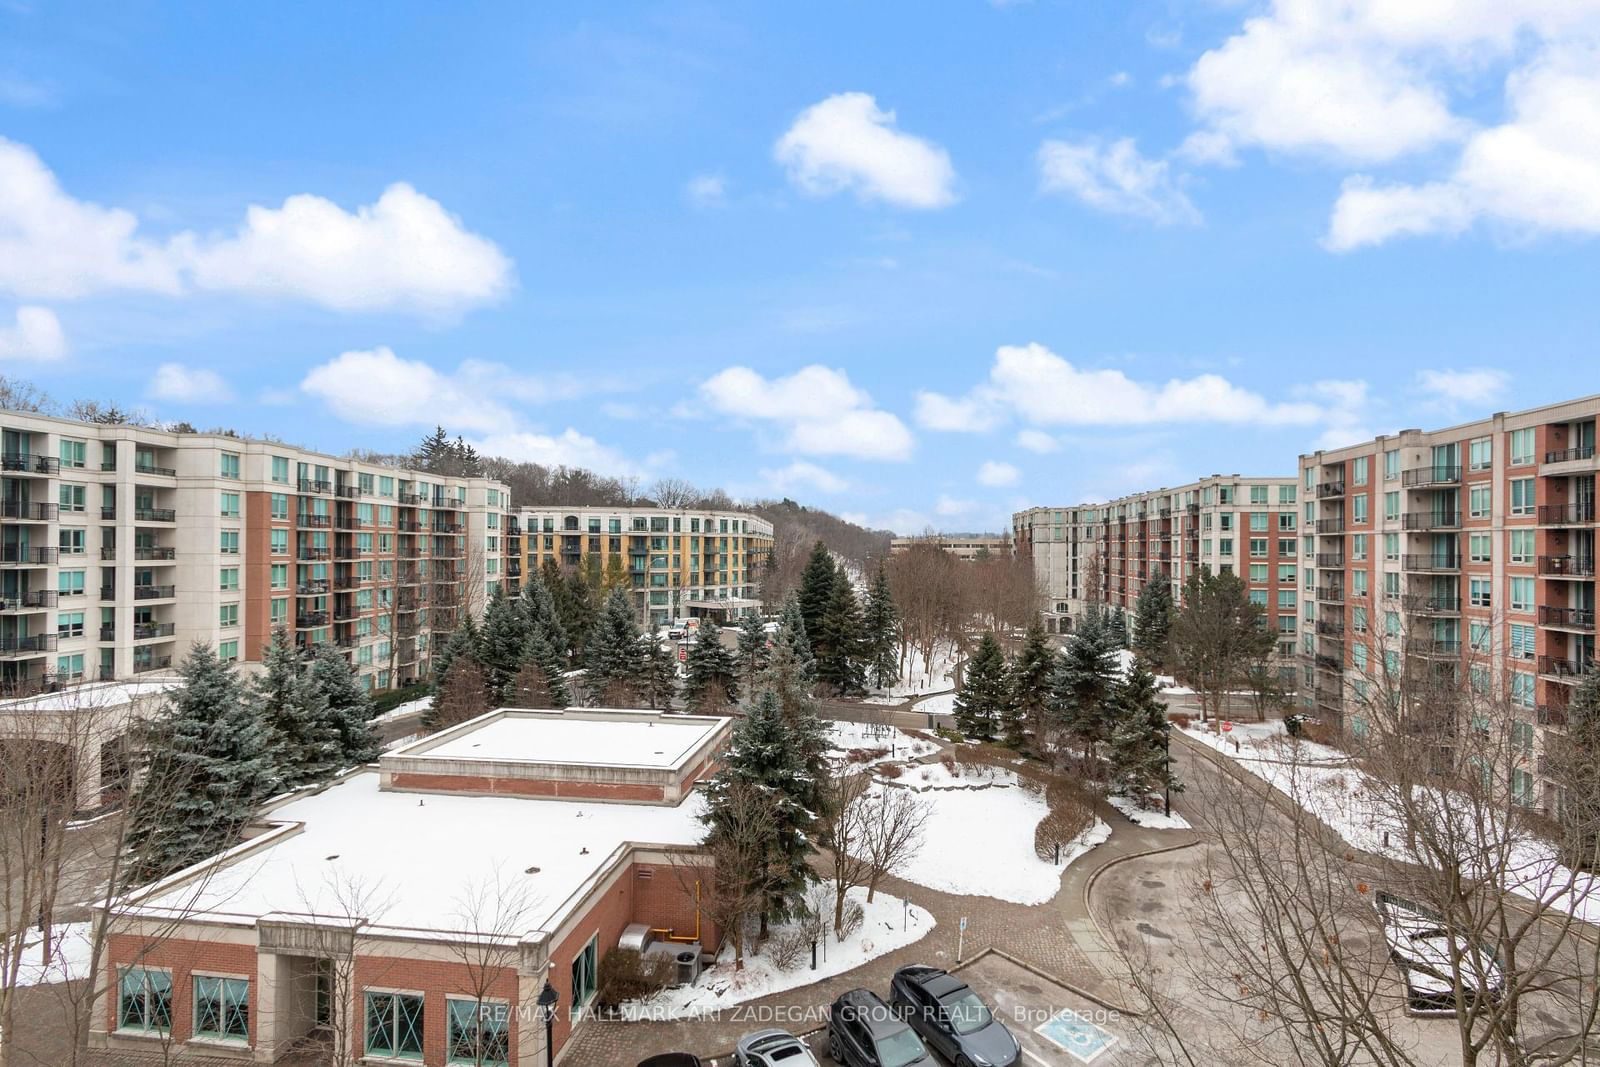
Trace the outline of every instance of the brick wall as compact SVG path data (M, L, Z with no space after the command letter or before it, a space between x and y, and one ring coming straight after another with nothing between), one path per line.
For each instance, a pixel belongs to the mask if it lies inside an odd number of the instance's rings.
M665 799L665 789L660 786L608 783L558 781L545 779L500 778L496 777L397 772L391 778L391 788L398 790L414 789L465 794L482 794L660 803Z
M459 994L469 999L481 992L486 999L502 1000L510 1005L510 1063L516 1063L519 1034L518 1011L535 1012L536 1006L518 1004L518 982L515 967L487 966L515 960L502 960L498 954L486 959L479 956L471 967L466 962L405 959L374 956L357 956L354 971L354 1001L350 1015L352 1050L365 1051L365 990L372 989L423 993L423 1035L425 1064L444 1064L446 1060L447 1015L446 999Z
M192 972L249 978L249 1027L251 1043L255 1040L257 1020L256 953L253 946L181 939L148 940L134 935L112 933L107 944L108 989L118 989L117 976L124 965L157 970L170 970L172 977L172 1016L174 1041L183 1042L193 1037L194 997ZM108 1032L116 1031L118 998L115 994L106 998L105 1028Z

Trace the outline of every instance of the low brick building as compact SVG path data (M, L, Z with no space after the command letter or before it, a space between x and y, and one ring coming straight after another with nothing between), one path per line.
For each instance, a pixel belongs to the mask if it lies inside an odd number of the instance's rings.
M165 1043L211 1056L266 1064L309 1041L341 1044L366 1062L475 1063L530 1067L545 1064L545 1020L537 1001L547 981L560 999L552 1028L556 1058L595 997L599 962L631 926L676 953L715 952L721 934L700 912L702 806L693 783L713 768L730 730L728 719L597 709L556 712L501 709L393 752L313 792L291 795L271 804L246 841L211 861L134 892L109 916L106 987L114 991L94 1020L93 1042L97 1047L152 1050Z

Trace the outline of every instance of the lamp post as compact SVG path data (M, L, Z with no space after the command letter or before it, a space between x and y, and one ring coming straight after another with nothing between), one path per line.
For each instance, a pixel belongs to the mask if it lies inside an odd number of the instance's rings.
M547 978L536 1002L542 1011L545 1025L547 1067L553 1067L554 1058L553 1041L553 1026L559 997Z
M1170 753L1170 736L1171 726L1169 722L1164 732L1164 794L1165 814L1169 819L1171 814L1170 799L1171 792Z

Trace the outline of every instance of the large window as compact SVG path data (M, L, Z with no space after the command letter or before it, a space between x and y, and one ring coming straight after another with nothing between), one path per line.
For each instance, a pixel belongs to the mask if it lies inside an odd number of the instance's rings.
M365 1045L367 1055L421 1060L423 1056L423 996L416 994L369 992L366 996Z
M447 999L447 1062L453 1064L470 1064L488 1067L507 1064L509 1058L508 1009L507 1004L466 999Z
M1510 435L1510 464L1515 465L1528 464L1533 462L1534 456L1535 436L1533 428L1513 430Z
M193 978L194 988L194 1032L197 1037L246 1041L249 1036L249 983L246 979L213 977L195 974Z
M594 937L588 943L573 960L571 966L571 990L570 1011L577 1012L584 1008L596 991L597 955L597 942Z
M1512 577L1509 582L1510 588L1510 609L1514 611L1527 612L1533 611L1535 581L1530 577Z
M1488 469L1492 463L1492 439L1487 436L1469 441L1469 469L1474 470Z
M1510 510L1511 515L1530 515L1534 513L1535 505L1535 480L1531 478L1511 479L1510 486L1511 505Z
M171 976L169 972L137 968L127 968L122 971L119 982L118 1013L118 1029L148 1031L169 1031L171 1024Z

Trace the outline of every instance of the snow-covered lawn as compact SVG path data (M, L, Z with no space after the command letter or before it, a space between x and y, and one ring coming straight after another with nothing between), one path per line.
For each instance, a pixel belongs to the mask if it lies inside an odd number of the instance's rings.
M941 762L904 765L901 776L892 781L917 791L936 790L966 790L1016 786L1018 778L1014 771L988 764L957 764L953 772Z
M51 935L55 945L49 964L44 964L41 956L42 932L36 928L30 928L23 933L23 949L17 981L18 986L31 986L77 980L87 976L91 949L90 923L83 922L52 927ZM7 945L8 958L13 946Z
M375 717L371 721L375 724L386 723L405 716L425 711L431 703L432 697L424 697L419 699L400 704L389 711Z
M948 641L939 641L934 648L933 654L926 662L918 649L910 649L901 665L901 675L897 683L878 695L899 698L912 697L954 689L952 677L957 658L955 645Z
M866 901L866 889L851 889L848 897L862 904L866 917L860 928L841 942L835 939L830 926L818 948L818 967L811 971L809 947L797 965L787 971L776 968L769 946L759 955L746 955L744 970L734 971L732 946L724 947L716 965L706 970L697 985L668 989L650 1000L623 1005L623 1017L630 1019L676 1019L701 1015L784 990L810 984L856 968L877 957L918 941L937 925L931 913L915 905L904 906L901 899L879 891L870 905ZM785 928L778 927L773 935L781 934Z
M933 695L914 702L910 710L918 714L950 715L954 713L956 693L952 691L944 693Z
M904 760L934 752L938 745L915 738L895 727L830 719L830 755L836 759L844 759L851 749L887 749L884 754L862 762L857 766L869 766L891 760Z
M1176 679L1170 675L1154 675L1159 691L1168 695L1193 695L1194 691L1177 683ZM1131 650L1122 649L1115 652L1115 675L1122 680L1126 679L1136 658Z
M1348 764L1351 758L1345 753L1332 747L1289 736L1282 720L1271 720L1264 722L1231 722L1231 729L1225 732L1195 722L1183 730L1188 736L1235 758L1243 758L1335 766Z
M1186 830L1192 827L1180 814L1166 815L1163 810L1141 808L1130 798L1123 796L1110 796L1107 801L1133 823L1147 828L1161 830Z

